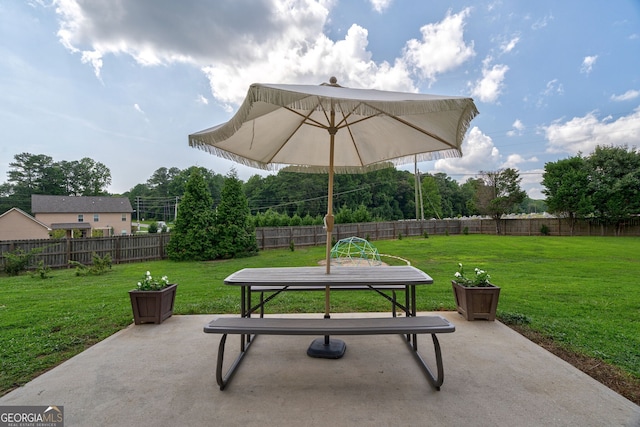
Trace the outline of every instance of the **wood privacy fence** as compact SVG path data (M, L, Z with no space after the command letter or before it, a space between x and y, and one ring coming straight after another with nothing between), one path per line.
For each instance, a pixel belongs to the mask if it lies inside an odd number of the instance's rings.
M27 252L37 248L41 250L32 263L33 268L41 259L44 264L52 268L68 266L70 260L87 265L91 264L93 252L102 257L109 253L114 264L139 261L163 259L167 257L166 247L170 237L170 233L120 236L101 238L69 239L48 239L9 241L0 241L0 264L3 265L5 252L21 249ZM411 236L454 234L496 234L496 224L492 219L453 219L449 220L400 221L346 224L338 224L334 226L333 241L355 236L370 240L385 240ZM324 245L326 241L326 232L322 226L296 226L294 227L262 227L256 229L257 242L260 249L288 248L292 243L295 247ZM533 218L529 219L501 219L501 233L507 235L533 236L542 234L541 230L545 226L547 234L558 236L571 236L570 224L565 220L552 218ZM625 223L624 227L617 230L614 226L584 221L575 224L573 236L640 236L640 217Z
M452 219L448 220L401 221L346 224L335 224L332 239L336 241L345 238L355 236L370 240L384 240L410 236L454 234L496 234L496 222L489 219ZM257 242L260 249L267 249L289 247L292 241L294 246L305 246L324 245L326 241L326 232L322 226L298 226L294 227L265 227L256 229ZM543 234L541 230L545 226L547 235L564 236L572 235L569 223L565 220L556 218L533 218L529 219L501 219L501 234L508 235L530 236ZM640 236L640 218L627 222L623 228L617 232L615 226L585 222L579 222L574 226L573 236Z
M100 238L51 239L38 239L14 241L0 241L0 257L4 266L4 252L20 249L28 252L34 249L42 250L34 258L31 263L33 268L41 259L48 267L55 268L69 266L69 261L76 261L86 265L92 264L92 257L94 253L101 257L110 254L113 263L135 262L149 260L158 260L166 257L166 246L170 238L169 233L161 233L157 234L119 236Z

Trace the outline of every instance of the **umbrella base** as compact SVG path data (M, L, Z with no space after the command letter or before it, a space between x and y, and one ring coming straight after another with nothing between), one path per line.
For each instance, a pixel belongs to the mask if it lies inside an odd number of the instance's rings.
M344 341L337 339L329 339L329 337L316 338L310 345L307 351L308 356L317 358L338 359L342 357L346 350L346 345Z

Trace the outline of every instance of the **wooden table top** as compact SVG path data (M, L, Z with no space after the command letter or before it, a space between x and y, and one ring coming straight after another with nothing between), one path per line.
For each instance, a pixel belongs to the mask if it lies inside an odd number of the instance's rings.
M333 267L328 275L325 266L316 267L289 267L267 268L246 268L229 275L224 281L225 285L248 286L274 284L294 286L310 286L327 285L334 286L371 285L425 285L433 283L433 279L421 270L411 266L391 266Z

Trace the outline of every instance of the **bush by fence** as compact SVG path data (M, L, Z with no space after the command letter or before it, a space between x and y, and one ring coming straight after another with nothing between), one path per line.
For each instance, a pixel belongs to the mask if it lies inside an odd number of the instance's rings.
M0 258L4 266L4 252L21 249L27 252L36 248L42 248L42 252L34 257L31 268L41 260L49 267L56 268L68 266L70 260L87 265L91 264L93 252L102 257L109 253L114 264L167 258L166 246L170 238L170 233L118 236L102 238L68 239L50 239L7 241L0 241ZM449 220L404 221L339 224L334 225L333 240L337 241L344 238L355 236L374 241L414 236L457 234L495 234L495 221L488 219L453 219ZM292 247L298 247L324 245L326 241L326 232L322 226L297 226L293 227L262 227L256 229L257 242L260 250ZM502 219L501 230L506 235L540 235L571 236L570 227L565 220L553 218L532 218L530 219ZM627 222L620 230L610 225L584 221L575 224L573 236L640 236L640 217Z

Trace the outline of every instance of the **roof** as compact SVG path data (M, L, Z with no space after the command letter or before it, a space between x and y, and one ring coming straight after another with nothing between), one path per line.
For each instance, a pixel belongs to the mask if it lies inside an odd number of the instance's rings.
M58 230L60 229L64 230L77 229L91 229L91 225L88 223L82 223L76 222L74 223L55 223L51 224L51 228L54 230Z
M31 210L33 214L44 213L130 213L134 211L128 198L124 197L94 196L63 196L41 195L32 195L31 204Z

